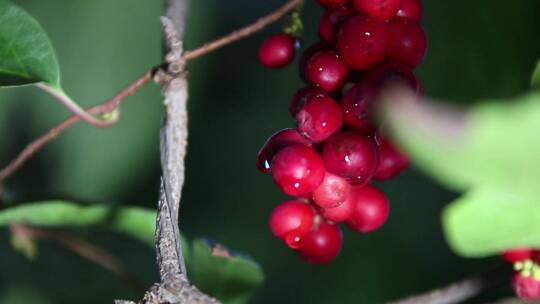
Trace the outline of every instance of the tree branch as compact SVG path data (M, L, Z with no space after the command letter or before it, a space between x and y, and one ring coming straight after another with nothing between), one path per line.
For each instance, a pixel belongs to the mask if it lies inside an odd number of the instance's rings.
M508 265L504 265L478 275L472 276L438 289L397 301L388 303L389 304L447 304L460 303L466 300L474 297L489 289L499 286L510 281L511 269Z
M188 61L202 56L254 34L271 24L277 21L291 11L303 4L304 0L289 0L286 4L266 16L243 28L235 31L225 36L191 51L187 51L182 55L185 61ZM81 120L80 116L75 115L66 120L30 143L19 155L0 171L0 197L2 194L2 183L13 174L33 156L47 144L52 141L69 128ZM115 96L107 101L88 109L87 112L93 115L108 113L112 112L119 106L129 97L150 81L157 70L164 66L164 64L160 64L144 74L143 76L133 82ZM171 10L168 14L172 14L181 10ZM171 5L177 2L173 0L168 0ZM170 70L178 70L178 68L173 67L169 67Z

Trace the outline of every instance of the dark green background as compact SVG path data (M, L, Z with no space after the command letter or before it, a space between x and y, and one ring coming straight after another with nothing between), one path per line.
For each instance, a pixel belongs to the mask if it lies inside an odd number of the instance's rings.
M190 106L190 139L186 184L181 212L181 227L188 237L209 237L260 261L268 279L253 299L253 303L379 303L444 284L473 272L489 268L499 260L464 260L454 255L444 241L439 221L440 210L455 196L413 169L382 187L392 200L392 214L388 224L379 232L366 236L346 232L343 252L333 264L320 267L306 265L269 233L266 222L271 209L284 198L273 185L271 179L255 170L254 161L258 148L271 133L293 124L287 113L289 98L301 84L294 66L278 71L269 71L259 67L256 57L258 45L266 35L280 30L278 24L265 32L190 63L191 95ZM162 108L157 86L150 85L128 101L122 109L122 120L114 129L97 130L80 123L44 150L7 184L9 203L61 198L84 203L130 204L153 207L156 201L159 175L158 133ZM521 93L527 88L529 75L540 52L540 1L534 0L504 1L500 0L426 1L424 24L430 40L429 54L418 73L424 81L427 95L464 102L491 97L505 97ZM126 0L15 0L37 18L49 33L59 57L64 87L79 103L88 106L107 98L160 60L160 1ZM138 298L141 294L107 272L53 243L41 242L38 260L31 262L11 249L8 231L0 231L0 303L112 303L113 298ZM67 111L37 89L27 88L0 90L0 164L5 164L29 141L68 116ZM186 45L190 49L248 23L280 5L284 1L198 0L193 2ZM105 247L119 257L149 285L157 279L153 253L150 248L120 236L101 232L77 231L83 236ZM314 40L320 8L308 0L305 12L306 44ZM508 287L498 293L509 293Z

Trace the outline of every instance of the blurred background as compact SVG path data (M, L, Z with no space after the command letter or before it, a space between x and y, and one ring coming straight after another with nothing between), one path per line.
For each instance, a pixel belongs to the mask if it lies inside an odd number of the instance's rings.
M260 34L189 63L190 79L190 136L186 183L181 211L181 228L188 238L203 237L215 240L258 261L266 272L266 282L252 299L252 303L380 303L436 287L497 264L499 259L467 260L454 256L444 241L439 218L442 208L457 195L446 190L413 168L395 180L380 185L391 199L392 211L388 224L379 232L366 236L345 232L344 250L335 262L326 266L306 265L270 233L266 222L271 209L286 198L274 186L270 177L260 174L255 167L256 153L268 136L278 130L293 125L287 110L291 96L301 85L296 65L277 71L264 70L258 63L256 56L259 45L266 36L281 30L278 24ZM7 204L13 204L50 199L64 199L82 203L122 204L155 207L160 173L158 143L162 108L158 86L151 84L124 104L121 122L113 129L97 130L80 123L41 152L7 183ZM424 82L427 95L463 103L486 98L508 97L527 90L529 76L540 53L540 1L520 0L510 3L501 0L451 1L425 1L424 25L429 37L429 54L417 72ZM65 90L81 104L88 106L110 97L122 87L159 62L161 57L160 1L126 0L19 0L15 1L41 22L52 40L59 58ZM32 262L11 248L8 230L0 230L0 303L111 303L114 298L138 299L142 294L119 279L55 243L40 242L38 259ZM30 141L67 117L69 113L49 97L32 87L0 90L0 165L4 165ZM192 0L186 47L191 49L253 21L282 4L279 0L250 1ZM153 249L116 234L82 230L77 233L119 256L147 285L157 280ZM316 24L322 11L312 0L307 0L304 16L306 47L316 39ZM502 288L470 303L475 303L511 294L510 288Z

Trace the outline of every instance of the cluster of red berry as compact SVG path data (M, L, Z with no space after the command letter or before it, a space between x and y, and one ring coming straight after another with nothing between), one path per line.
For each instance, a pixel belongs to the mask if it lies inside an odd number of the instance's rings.
M326 9L319 22L320 41L305 50L300 60L300 75L308 85L296 92L288 109L296 121L297 128L279 131L270 137L258 154L258 168L265 173L271 173L276 184L286 194L296 198L278 206L271 215L270 226L274 235L283 240L305 260L316 264L327 263L336 258L342 248L342 232L337 224L345 223L354 231L368 233L379 229L387 220L389 213L389 203L384 193L369 184L372 179L389 180L409 166L409 160L387 139L382 137L373 119L372 106L384 86L396 82L407 85L418 94L422 94L422 85L411 71L424 59L427 46L426 36L419 23L422 13L421 0L317 0ZM268 38L260 47L259 60L266 68L277 68L289 64L294 58L296 39L289 34L280 34Z
M502 253L502 258L514 265L514 273L512 281L512 285L517 295L522 299L528 301L533 301L540 300L540 250L537 250L529 248L516 248L518 249L509 250Z

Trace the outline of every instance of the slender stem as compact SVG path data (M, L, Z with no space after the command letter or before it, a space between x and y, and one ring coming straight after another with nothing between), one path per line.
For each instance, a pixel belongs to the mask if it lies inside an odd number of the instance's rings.
M428 292L392 302L387 304L449 304L460 303L476 296L491 288L499 286L510 281L511 268L507 265L503 265L481 274L472 276L438 289L433 290Z
M288 13L303 4L304 0L289 0L286 4L266 16L243 28L235 31L223 37L193 50L184 52L183 56L184 60L188 61L202 56L254 34L263 29L272 23L277 21ZM75 115L66 120L30 143L25 148L19 155L0 171L0 197L2 194L1 189L1 185L5 180L11 176L34 155L47 144L56 138L70 127L81 120L81 116ZM156 71L162 68L165 64L160 64L144 74L143 76L133 82L112 98L87 110L87 113L94 115L112 112L130 96L136 92L151 80Z
M188 61L202 56L247 37L252 35L279 20L290 12L303 4L304 0L291 0L273 12L259 19L255 22L243 28L236 30L221 38L206 44L194 50L186 51L183 56L186 61Z
M69 110L74 114L84 121L95 127L102 128L109 127L115 124L117 121L108 121L99 119L87 112L68 96L64 92L54 88L44 83L39 83L35 85L52 96L62 104Z
M82 257L102 267L108 271L121 277L136 290L144 290L144 286L141 281L126 268L121 261L103 249L89 242L71 235L63 232L37 228L25 225L13 224L9 226L11 230L18 237L25 238L30 240L39 239L49 239L55 241Z

